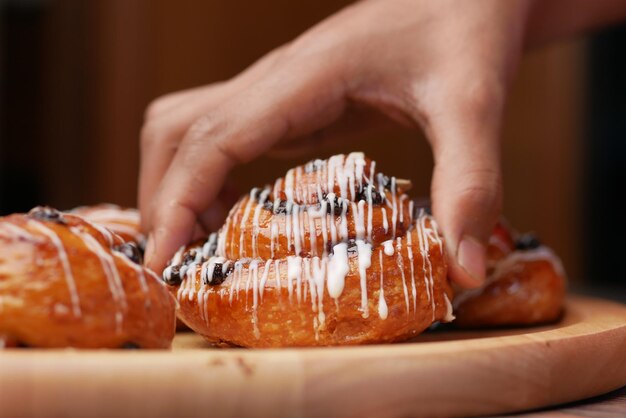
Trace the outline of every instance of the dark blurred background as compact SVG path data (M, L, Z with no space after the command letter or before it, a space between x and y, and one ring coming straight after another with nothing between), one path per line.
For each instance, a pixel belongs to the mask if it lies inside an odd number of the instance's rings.
M269 50L285 42L349 2L320 0L246 2L219 0L0 0L0 214L22 211L43 203L66 209L83 204L110 202L128 206L136 205L138 161L138 137L146 104L163 93L230 78ZM574 287L593 285L595 289L619 298L625 296L626 265L621 258L626 252L624 209L620 203L626 173L626 30L619 26L583 39L568 40L527 54L512 90L504 127L505 214L518 229L534 231L561 255ZM380 162L378 167L415 181L414 195L428 195L432 164L431 153L421 135L398 128L384 136L364 134L360 143L322 150L314 157L359 148ZM241 189L271 181L295 163L312 156L293 161L262 159L236 170L233 177Z

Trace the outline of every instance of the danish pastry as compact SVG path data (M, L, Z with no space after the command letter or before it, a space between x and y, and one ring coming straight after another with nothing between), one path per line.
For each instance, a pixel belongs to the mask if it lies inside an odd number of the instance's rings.
M560 260L551 249L542 244L531 234L519 235L512 230L502 221L495 229L490 239L487 251L488 267L486 284L482 288L462 291L458 293L454 301L456 321L455 325L461 327L482 327L532 325L555 321L561 316L565 293L566 275Z
M134 244L126 242L116 234L103 227L92 224L75 215L62 213L48 207L38 207L25 214L16 214L0 218L0 346L103 348L137 347L146 348L167 348L174 337L175 317L175 302L163 284L153 272L141 266L140 254Z
M213 343L253 347L337 345L387 342L404 340L421 332L437 321L453 320L451 301L453 294L448 281L444 244L434 219L415 206L406 194L411 184L376 172L376 164L359 152L313 161L290 170L272 186L254 189L233 207L221 229L206 240L180 249L163 272L163 278L179 301L179 317L191 328Z

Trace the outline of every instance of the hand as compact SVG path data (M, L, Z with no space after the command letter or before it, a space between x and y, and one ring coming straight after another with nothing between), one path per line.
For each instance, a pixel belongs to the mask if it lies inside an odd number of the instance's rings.
M177 248L191 240L194 228L207 225L212 204L231 167L254 159L280 142L315 138L318 131L340 126L356 106L373 108L396 121L423 129L433 149L435 163L431 194L434 215L442 228L450 255L451 275L458 284L467 287L478 286L485 278L485 245L500 213L502 192L500 161L499 130L507 85L516 67L522 45L529 0L491 0L467 1L443 0L375 0L356 3L324 21L290 43L272 52L232 80L166 96L157 100L149 107L142 134L139 202L145 229L151 231L146 255L148 265L159 271Z

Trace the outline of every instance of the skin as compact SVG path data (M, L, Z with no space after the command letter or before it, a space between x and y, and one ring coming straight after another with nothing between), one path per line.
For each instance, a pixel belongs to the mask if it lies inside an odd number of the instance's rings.
M216 199L230 170L276 148L311 147L339 139L352 130L366 127L374 111L396 122L423 130L432 148L435 162L431 191L433 212L447 240L451 278L463 287L476 287L484 281L486 242L501 212L502 188L499 133L507 89L525 48L621 19L626 13L625 1L547 0L536 3L530 0L369 0L356 3L328 18L289 43L273 51L230 80L172 94L157 99L148 107L141 137L141 160L139 202L144 230L150 234L145 258L148 266L159 272L175 251L198 234L216 228Z

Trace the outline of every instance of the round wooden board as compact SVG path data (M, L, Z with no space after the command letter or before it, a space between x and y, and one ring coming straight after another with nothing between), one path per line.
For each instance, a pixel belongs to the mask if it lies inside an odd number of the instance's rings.
M567 402L604 393L626 384L626 306L598 299L572 297L568 301L564 318L557 324L541 327L483 331L451 331L426 333L409 343L374 346L304 349L253 350L239 349L211 349L195 334L178 334L172 351L145 351L7 350L0 353L0 416L163 416L289 416L315 417L352 416L357 417L482 415L524 410Z

